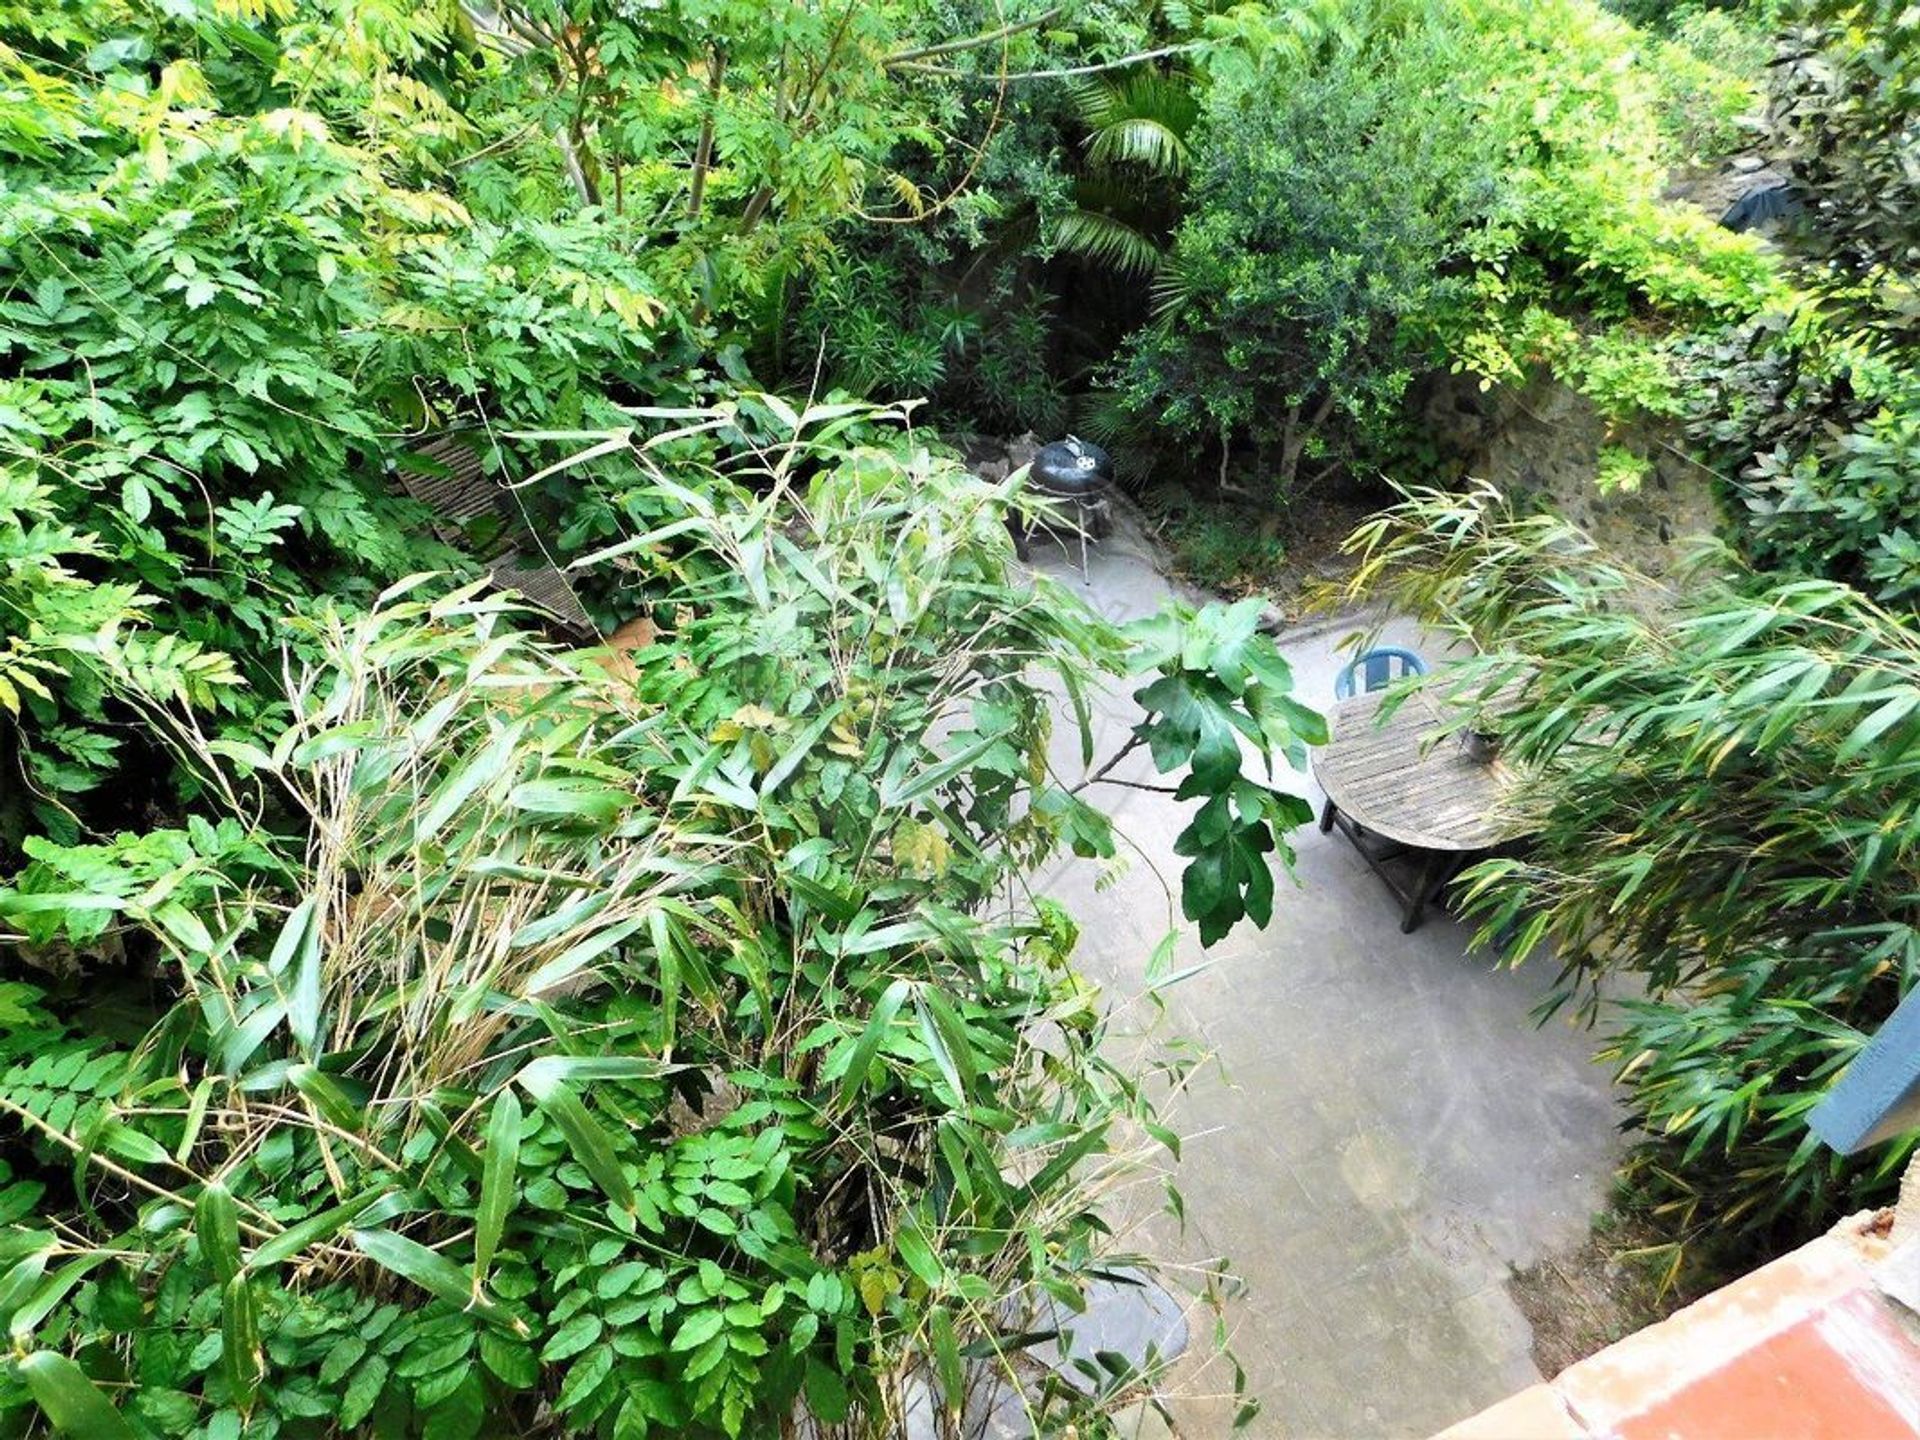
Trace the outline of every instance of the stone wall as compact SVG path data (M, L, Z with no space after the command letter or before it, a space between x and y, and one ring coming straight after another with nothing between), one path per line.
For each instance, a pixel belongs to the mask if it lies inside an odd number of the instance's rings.
M1486 479L1511 495L1536 495L1632 565L1656 576L1671 573L1699 539L1718 533L1722 514L1707 471L1686 457L1684 440L1671 422L1646 421L1612 429L1584 396L1551 379L1540 378L1523 388L1501 387L1482 393L1469 377L1449 377L1429 389L1419 402L1423 423L1445 453L1455 457L1464 474ZM1603 494L1595 483L1601 449L1615 444L1652 459L1652 468L1636 490Z

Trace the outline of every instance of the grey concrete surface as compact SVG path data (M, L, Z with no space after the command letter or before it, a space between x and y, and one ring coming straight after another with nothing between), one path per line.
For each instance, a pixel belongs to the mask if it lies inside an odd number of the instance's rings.
M1223 1256L1246 1288L1224 1311L1232 1349L1263 1409L1243 1434L1336 1439L1427 1435L1536 1380L1528 1326L1503 1285L1511 1269L1581 1242L1604 1201L1620 1145L1607 1073L1592 1062L1593 1036L1555 1021L1542 1029L1530 1014L1553 978L1550 961L1499 970L1451 917L1434 913L1413 936L1399 933L1396 903L1341 836L1298 831L1295 881L1279 878L1274 920L1264 933L1244 927L1209 953L1185 933L1174 966L1208 965L1162 993L1164 1015L1147 999L1146 963L1177 914L1178 861L1171 848L1186 808L1159 794L1102 786L1099 798L1135 852L1123 874L1069 860L1037 886L1066 904L1083 924L1080 966L1105 992L1121 1051L1189 1041L1212 1057L1167 1096L1164 1114L1185 1139L1174 1180L1185 1197L1184 1227L1161 1210L1157 1184L1142 1184L1115 1201L1112 1213L1136 1248L1184 1266ZM1056 549L1035 545L1035 563L1117 620L1153 612L1171 590L1136 526L1127 521L1093 553L1090 586ZM1205 1344L1210 1319L1196 1316L1194 1348L1167 1387L1185 1440L1230 1434L1231 1370ZM1301 699L1326 709L1352 622L1280 635ZM1097 760L1120 745L1139 712L1122 686L1099 704ZM1057 773L1081 775L1077 739L1064 717L1054 741ZM1433 657L1438 641L1397 622L1384 633ZM1306 774L1278 778L1318 804L1320 795ZM1143 751L1116 775L1153 779Z

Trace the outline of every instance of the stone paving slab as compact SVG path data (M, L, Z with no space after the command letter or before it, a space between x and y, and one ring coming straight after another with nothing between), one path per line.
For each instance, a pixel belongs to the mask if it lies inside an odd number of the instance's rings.
M1152 1187L1136 1188L1118 1219L1140 1250L1187 1263L1224 1255L1248 1288L1228 1309L1233 1347L1264 1410L1244 1434L1335 1439L1427 1435L1535 1381L1528 1326L1503 1287L1511 1268L1579 1243L1602 1206L1621 1146L1607 1073L1592 1062L1593 1036L1558 1023L1538 1028L1530 1015L1554 976L1548 961L1506 971L1468 950L1464 928L1436 913L1413 936L1399 934L1396 903L1339 834L1297 833L1297 885L1281 878L1270 929L1238 933L1209 953L1184 936L1174 966L1214 963L1169 991L1153 1040L1186 1036L1214 1056L1166 1111L1186 1140L1176 1180L1185 1196L1185 1230L1152 1208ZM1179 860L1170 850L1186 809L1163 796L1113 787L1098 797L1139 852L1119 882L1097 890L1098 866L1076 861L1062 864L1036 887L1067 904L1084 925L1080 965L1105 991L1121 1048L1140 1043L1156 1013L1143 999L1146 961L1176 912ZM1094 552L1087 597L1119 620L1153 612L1171 589L1137 531L1127 525ZM1186 1440L1229 1434L1231 1372L1205 1355L1205 1320L1170 1402ZM1344 624L1279 636L1305 702L1330 706ZM1123 687L1099 700L1097 759L1114 751L1139 714ZM1055 735L1055 769L1070 780L1084 773L1070 723ZM1081 588L1079 570L1039 544L1035 560L1064 583ZM1436 641L1400 623L1384 637L1436 657ZM1118 775L1151 780L1151 761L1141 752ZM1310 777L1283 781L1318 804Z

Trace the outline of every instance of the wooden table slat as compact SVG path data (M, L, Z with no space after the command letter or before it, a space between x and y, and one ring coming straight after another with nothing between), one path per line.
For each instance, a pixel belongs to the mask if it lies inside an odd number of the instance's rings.
M1437 695L1416 689L1381 723L1379 717L1388 692L1367 693L1339 703L1332 712L1330 740L1313 757L1314 774L1339 810L1366 829L1398 843L1423 849L1461 852L1493 849L1514 836L1512 820L1505 815L1505 802L1518 777L1504 761L1481 762L1468 756L1454 735L1441 734L1449 720Z

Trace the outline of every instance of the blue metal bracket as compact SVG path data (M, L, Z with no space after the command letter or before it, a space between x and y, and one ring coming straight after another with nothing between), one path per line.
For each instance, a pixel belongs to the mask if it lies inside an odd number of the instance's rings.
M1841 1080L1809 1115L1811 1129L1824 1143L1845 1155L1920 1128L1920 988L1911 992L1853 1061Z

